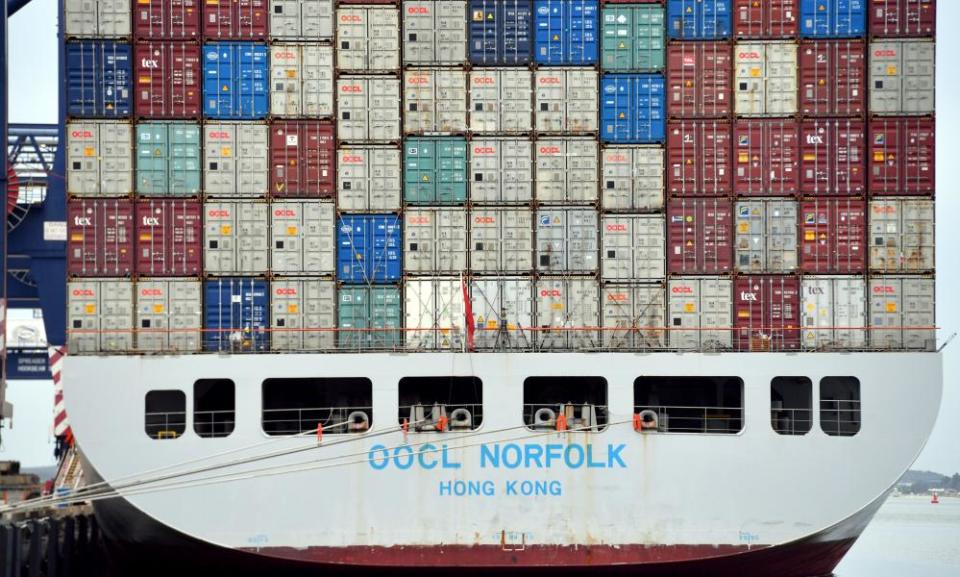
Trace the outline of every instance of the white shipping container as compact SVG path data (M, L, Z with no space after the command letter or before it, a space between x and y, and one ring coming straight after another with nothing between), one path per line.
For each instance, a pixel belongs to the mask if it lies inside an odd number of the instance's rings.
M862 349L866 344L866 318L867 310L866 297L867 291L866 280L861 277L848 277L804 276L801 283L802 301L801 324L803 328L803 347L810 350L827 350Z
M788 273L796 270L798 266L798 202L792 200L776 199L761 200L737 201L736 206L735 264L737 271L744 273Z
M404 282L404 299L406 348L416 350L463 350L465 343L465 329L466 321L463 282L460 278L439 278L409 279Z
M112 37L126 37L131 35L131 5L129 0L64 0L64 26L67 37L99 38Z
M67 285L68 293L68 347L71 354L132 351L133 347L133 321L134 317L133 284L130 280L112 280L99 280L69 281Z
M541 132L585 133L598 131L599 105L598 74L596 70L585 68L560 69L547 67L537 70L535 74L535 128Z
M404 213L404 224L403 228L404 242L403 254L404 262L404 273L409 274L450 274L462 272L467 269L467 212L463 209L407 209Z
M476 69L470 72L469 79L470 114L470 130L476 133L518 133L531 131L533 126L532 81L532 73L526 69L508 68L495 68L491 69Z
M645 285L612 285L604 286L601 291L601 299L603 310L603 341L605 350L630 349L664 349L666 345L665 314L665 288L663 283Z
M269 190L269 139L268 126L262 123L242 122L208 123L204 124L204 191L207 197L216 198L265 197Z
M269 251L269 229L268 204L261 202L205 202L204 207L204 271L209 274L221 275L244 274L261 274L267 272L270 264Z
M663 215L603 216L601 226L601 270L603 281L656 281L665 278L665 219Z
M385 142L398 141L400 137L400 80L395 78L355 77L340 77L337 82L337 101L338 113L337 136L340 141L376 141Z
M335 331L337 327L336 306L336 283L332 280L288 278L274 280L270 282L271 324L271 333L270 342L272 351L314 351L331 350L335 348Z
M586 349L594 350L601 348L600 331L600 314L599 285L597 281L592 279L569 279L540 279L535 286L535 305L538 330L536 334L538 348L567 350Z
M400 20L398 8L388 6L355 6L337 8L337 68L341 71L392 71L400 68Z
M604 211L662 211L664 207L664 151L662 147L645 146L641 147L618 146L604 148L601 153L602 167L602 204Z
M732 280L723 278L691 277L674 277L668 283L668 332L669 348L676 350L723 350L732 348L733 304L733 291Z
M888 273L905 272L932 272L935 267L935 205L933 200L897 199L884 199L869 202L870 220L870 257L869 266L871 271Z
M335 237L336 223L336 213L333 202L313 200L309 201L296 201L274 202L270 205L272 242L271 246L271 264L270 269L273 274L320 275L333 275L335 271L335 263L337 246Z
M131 123L121 121L91 121L89 122L71 122L67 124L67 191L71 196L125 196L133 192L133 135Z
M598 145L595 139L566 138L558 139L538 140L536 144L536 200L541 203L585 204L597 202L598 194Z
M279 117L299 117L322 118L332 117L334 110L334 85L333 47L306 43L280 43L271 45L271 115Z
M433 70L417 69L404 72L404 132L417 134L426 133L461 133L467 131L467 107L466 72L458 70Z
M870 92L870 111L875 114L932 114L935 109L935 44L928 40L885 40L870 43L870 76L869 80Z
M598 214L596 210L588 209L563 209L547 210L537 210L537 270L541 273L589 273L596 272L598 267L597 257L598 247Z
M346 212L386 212L399 210L401 205L402 190L401 169L401 150L394 146L351 146L338 149L337 155L337 174L338 210Z
M467 33L466 0L404 0L402 8L403 12L403 60L406 64L421 65L467 65Z
M332 40L334 36L334 0L270 0L270 20L269 27L271 39L284 41L297 40L315 41L324 40Z
M514 209L497 209L473 210L470 214L470 231L471 269L473 273L490 274L512 273L516 274L529 273L533 270L533 242L532 211L526 207Z
M935 282L933 278L901 276L878 276L870 279L869 286L870 344L872 348L884 349L935 350L937 339L935 325Z
M475 328L474 343L476 349L485 350L507 350L528 349L532 347L535 341L534 332L530 330L533 325L533 281L528 277L513 278L502 277L485 279L475 278L471 283L471 309Z
M470 199L475 204L504 204L529 203L533 196L533 142L527 139L495 138L474 138L469 143L470 183Z
M735 99L735 109L737 115L792 115L796 113L798 105L797 52L798 45L794 42L759 42L757 43L738 43L735 47L736 82Z
M201 332L203 312L202 305L202 286L200 280L188 279L141 279L135 284L136 294L136 312L135 325L137 329L136 347L138 351L183 353L199 351L201 346Z

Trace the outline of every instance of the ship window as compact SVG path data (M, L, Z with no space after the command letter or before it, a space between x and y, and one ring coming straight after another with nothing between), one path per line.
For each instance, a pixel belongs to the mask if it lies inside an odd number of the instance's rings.
M639 377L634 382L634 399L635 429L667 433L738 434L743 428L743 381L736 377Z
M564 428L568 430L595 431L605 430L608 422L607 405L607 381L601 377L581 377L561 376L559 377L529 377L524 382L524 394L523 417L525 425L532 430L555 430Z
M856 377L825 377L820 382L820 422L822 431L830 436L854 436L860 431L861 419L860 382Z
M775 377L771 383L771 423L773 428L778 434L787 435L803 435L809 432L812 426L812 383L810 379L805 377Z
M177 390L156 390L147 392L145 399L145 430L147 435L154 439L175 439L181 436L186 430L186 396L184 392Z
M399 382L399 424L407 423L411 430L420 431L444 431L473 430L479 428L483 420L482 403L482 381L476 377L454 377L404 377Z
M235 385L233 381L228 379L200 379L194 383L194 409L193 427L198 436L208 438L226 437L233 432L235 425Z
M262 424L265 433L271 436L305 434L314 434L321 424L323 434L341 434L366 432L372 425L372 382L366 378L275 378L265 380L262 385Z

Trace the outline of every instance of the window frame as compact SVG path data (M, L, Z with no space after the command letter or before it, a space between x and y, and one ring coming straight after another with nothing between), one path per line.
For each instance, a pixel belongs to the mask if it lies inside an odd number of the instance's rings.
M193 420L192 429L197 436L204 439L220 439L229 437L235 432L237 424L237 389L235 381L229 378L201 378L194 381L193 386L193 401L192 414ZM198 411L198 402L197 387L202 383L209 383L217 383L229 383L231 388L232 402L232 407L229 411L225 410L207 411ZM198 430L198 425L200 421L197 417L198 413L209 413L214 415L212 423L203 423L203 425L215 430L216 424L216 420L215 413L231 413L230 428L226 434L205 434Z
M538 433L544 433L546 429L536 427L534 423L535 414L531 414L529 420L527 413L531 407L538 406L550 408L563 406L569 403L564 402L558 403L544 403L528 402L527 393L527 388L532 380L566 380L573 381L577 379L595 381L597 385L602 386L603 398L603 404L591 404L597 408L603 408L602 415L598 411L597 422L594 426L595 430L572 431L593 434L603 433L611 427L610 412L610 387L608 379L604 376L592 375L527 375L522 382L522 400L521 423L526 431ZM575 407L587 404L583 402L570 402L569 404ZM570 428L574 428L571 423ZM559 410L555 411L559 414Z
M640 375L633 380L631 390L633 403L631 409L632 415L637 415L644 410L654 407L667 409L671 408L690 411L703 410L703 430L699 431L691 430L670 430L668 423L666 431L661 428L662 416L658 409L658 427L654 433L659 434L690 436L694 435L707 436L734 437L744 435L747 430L748 421L747 416L746 382L742 377L731 375ZM638 404L638 388L642 381L647 379L654 380L686 379L697 380L715 380L719 379L735 381L738 386L739 407L729 406L704 406L662 405ZM733 432L714 431L708 430L707 425L709 417L707 412L712 409L732 410L738 411L739 419L739 428ZM696 417L681 417L690 420L696 419ZM729 417L727 422L735 420ZM669 422L669 413L665 413L667 417Z
M143 430L149 439L157 441L162 441L177 440L182 438L187 434L189 422L189 413L186 393L180 389L151 389L146 392L144 396L144 425ZM156 436L149 432L150 425L147 417L154 415L176 415L183 414L182 430L178 431L174 430L175 436L170 436L160 435L163 433L170 432L168 428L158 430ZM182 411L148 411L150 396L159 394L167 394L178 395L182 401L183 405ZM153 425L156 427L169 427L169 422L162 425Z
M808 435L814 428L815 415L814 402L814 390L813 381L810 377L804 376L776 376L771 379L769 391L770 395L770 407L769 412L771 429L779 436L792 437L800 437ZM779 380L789 380L805 382L807 389L809 403L807 409L789 408L774 409L773 404L774 384ZM782 432L776 425L774 419L774 412L787 413L791 414L791 422L796 423L795 413L807 411L809 418L807 421L808 426L806 430L802 432ZM791 431L797 430L794 426Z
M820 431L830 437L849 438L858 436L863 429L862 384L859 378L854 376L840 376L832 375L821 377L818 384L818 416L820 424ZM824 400L824 384L831 380L846 381L855 385L856 400ZM824 419L824 402L830 402L835 403L836 408L831 410L827 408L827 412L835 412L837 416L836 420ZM845 412L855 413L856 421L842 421L839 416ZM842 431L842 425L856 422L856 430L849 433ZM833 422L837 424L837 429L831 432L824 428L824 423ZM855 403L856 409L840 410L841 403Z
M473 375L462 376L458 375L421 376L403 376L397 382L397 426L402 426L404 420L409 418L403 411L405 406L409 409L412 405L402 405L401 400L401 389L403 382L408 379L454 379L473 380L472 385L479 387L480 395L479 403L462 403L450 402L445 405L457 408L464 407L471 411L471 417L476 421L477 412L470 407L479 407L480 423L468 429L456 430L448 429L443 433L473 433L483 429L485 422L484 383L480 377ZM419 433L431 433L436 431L415 431ZM451 412L448 408L447 414L449 418ZM412 424L410 428L414 433ZM464 386L472 386L469 384Z
M376 421L374 415L374 387L373 380L368 377L322 377L310 376L308 377L269 377L261 380L259 390L260 395L259 418L261 434L266 438L270 439L288 437L294 438L298 437L307 438L310 431L316 431L316 426L296 432L279 432L271 433L266 426L265 416L267 411L286 411L323 410L337 407L296 407L273 409L266 409L266 388L270 382L283 381L315 381L321 383L325 381L350 381L363 382L369 391L369 406L343 407L348 415L356 410L366 410L369 420L369 424L366 430L357 432L338 432L332 428L324 429L324 433L345 437L365 435L374 431ZM304 420L301 413L297 420L302 425Z

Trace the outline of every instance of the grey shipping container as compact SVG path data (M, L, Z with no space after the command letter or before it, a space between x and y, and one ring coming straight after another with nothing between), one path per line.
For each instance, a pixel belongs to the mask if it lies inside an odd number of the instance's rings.
M273 274L310 276L317 275L333 275L335 271L336 247L336 213L333 202L311 200L301 201L273 202L270 206L270 220L272 237L270 270Z
M602 279L606 281L655 281L665 278L665 220L663 215L608 215L602 217L601 228L601 266Z
M356 142L361 141L377 141L381 142L398 141L400 137L400 79L385 77L340 77L337 82L337 105L338 113L337 136L340 141Z
M884 349L934 350L936 346L935 311L935 282L933 278L901 276L879 276L869 279L869 304L870 344L872 348Z
M133 349L133 283L128 280L87 280L67 282L68 306L68 346L71 354L108 353L129 351Z
M403 62L409 65L467 65L467 53L466 0L404 0L402 8L403 34Z
M605 349L663 349L666 345L665 317L666 313L665 296L665 288L663 283L638 285L612 285L604 286L601 291L601 301L603 309L603 341Z
M735 264L737 272L748 273L785 273L795 271L798 266L798 203L792 200L776 199L739 201L735 205L736 222L735 245Z
M930 200L898 199L884 199L869 202L870 241L869 269L874 272L891 273L903 272L907 273L932 272L935 267L935 204Z
M535 340L531 327L533 326L533 281L528 277L500 277L486 279L474 278L471 283L470 296L474 327L474 345L477 350L512 350L532 348Z
M334 112L334 76L333 47L307 43L276 43L270 47L271 71L271 114L276 117L299 117L322 118L332 117Z
M598 248L598 212L592 209L541 209L536 212L537 232L537 270L541 273L595 273L598 268L597 256Z
M756 43L739 43L735 45L735 110L737 115L776 115L788 116L796 114L798 106L798 65L798 45L794 42L760 42Z
M67 37L92 38L127 37L131 35L131 6L129 0L64 0L64 27Z
M269 231L268 204L261 202L205 202L204 207L204 269L206 273L216 275L250 274L267 273L269 266Z
M601 153L602 169L602 206L604 211L612 212L653 211L662 211L664 207L664 151L662 147L650 146L618 146L604 148Z
M271 39L285 41L299 40L316 41L334 39L334 8L335 0L270 0L269 10L270 14L269 30Z
M250 197L265 197L269 190L269 133L267 124L248 122L230 122L226 123L205 123L204 128L204 191L207 197L231 198Z
M596 70L585 68L558 69L554 68L543 68L535 72L535 126L538 131L552 133L593 133L598 131L599 113L599 99L598 74Z
M336 281L330 280L295 278L274 279L270 282L271 324L271 349L275 351L318 351L334 349L335 341L335 330L337 326L336 307Z
M467 212L462 209L420 209L416 210L407 208L404 212L404 244L403 253L405 274L451 274L465 271L467 267Z
M378 286L356 287L344 286L338 289L338 345L339 349L358 350L372 350L395 349L402 341L402 334L400 328L402 324L402 301L399 288L391 286Z
M88 122L71 122L67 124L67 191L71 196L124 196L133 192L133 136L132 127L129 122L115 121L92 121Z
M141 279L135 284L136 294L136 310L135 325L137 329L136 346L137 351L154 352L198 352L201 347L201 332L203 312L201 281L192 279Z
M866 344L867 286L864 277L818 276L804 276L801 283L802 300L801 309L802 344L805 349L813 350L862 349Z
M415 69L404 72L404 132L409 134L436 133L461 133L467 131L467 107L466 72L458 70L437 70Z
M513 68L496 68L490 69L478 68L469 73L470 129L476 133L524 133L533 129L533 105L532 101L533 85L533 75L529 70Z
M473 273L487 274L500 274L505 273L524 274L533 271L533 242L532 211L528 208L516 208L514 209L475 209L470 214L471 223L470 232L471 269Z
M668 283L667 291L668 307L668 330L669 348L676 350L723 350L732 348L733 305L732 301L733 291L732 281L728 278L704 277L673 277Z
M405 337L407 349L429 349L461 350L465 347L466 323L463 280L459 278L439 278L409 279L404 282Z
M401 163L401 150L394 146L350 146L339 149L337 153L337 172L338 210L348 212L386 212L399 210L402 196Z
M542 349L576 350L581 349L597 349L601 348L600 331L600 315L599 284L595 279L567 279L539 279L535 286L536 334L537 348Z
M932 114L935 109L935 43L927 40L886 40L873 42L869 45L870 55L870 76L869 80L870 110L872 114Z
M572 138L537 140L535 149L536 167L536 200L540 203L576 203L583 204L596 202L598 195L598 145L596 139Z
M337 68L341 71L388 71L400 69L400 21L398 8L389 6L342 6L337 9L336 29L337 39Z
M500 138L474 138L469 142L470 200L475 204L497 204L528 203L533 197L533 141L526 139Z

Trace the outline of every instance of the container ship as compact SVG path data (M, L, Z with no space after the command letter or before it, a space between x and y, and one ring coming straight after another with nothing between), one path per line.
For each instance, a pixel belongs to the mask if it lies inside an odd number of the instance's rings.
M118 542L192 548L238 559L384 571L563 568L651 575L807 576L830 573L924 446L939 410L942 377L934 310L935 3L927 0L431 0L65 1L62 5L68 205L68 353L63 360L65 405L88 478L110 494L88 492L107 535Z

